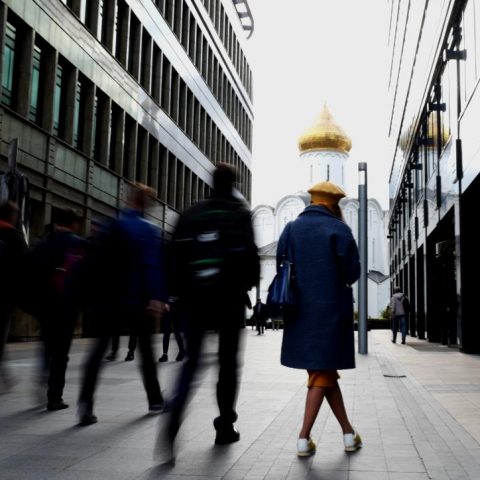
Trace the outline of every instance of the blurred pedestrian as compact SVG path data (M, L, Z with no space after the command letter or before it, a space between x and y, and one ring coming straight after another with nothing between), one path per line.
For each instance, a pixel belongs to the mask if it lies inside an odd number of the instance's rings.
M148 187L141 185L134 185L129 195L126 208L122 211L119 219L111 222L104 235L97 243L97 247L87 259L87 270L90 281L90 296L89 300L99 328L99 336L86 362L79 398L79 421L81 425L87 425L97 422L97 417L93 414L95 388L102 361L108 346L112 333L117 331L118 325L122 318L127 319L131 334L136 336L141 356L141 367L142 377L147 396L149 413L160 413L164 407L158 379L151 338L155 324L164 311L167 298L165 282L165 267L163 233L160 228L145 219L144 215L150 205L155 193Z
M117 357L120 344L120 334L121 333L117 332L112 334L111 339L111 351L109 355L107 355L105 359L108 361L115 361ZM130 334L128 344L128 351L126 356L124 360L127 361L133 361L135 357L134 354L136 349L137 343L137 338L135 334Z
M297 444L298 456L308 456L315 453L316 447L310 435L322 402L326 398L342 429L345 451L353 451L361 446L361 439L350 423L344 406L342 394L338 382L338 370L355 368L352 285L359 277L360 271L358 250L350 228L344 223L338 201L346 195L340 188L329 182L321 182L310 189L311 203L296 220L287 224L279 240L277 252L277 263L281 262L284 257L293 262L294 274L293 287L296 303L294 309L285 316L281 360L284 366L308 370L308 389L303 423Z
M81 218L71 209L59 210L54 221L54 230L34 248L30 256L29 272L32 276L29 307L39 321L41 329L41 337L44 342L44 356L43 360L45 372L48 377L47 409L51 411L66 409L69 405L63 401L63 392L69 352L79 309L77 284L79 268L87 250L87 241L79 236Z
M106 237L108 222L104 222L93 219L92 218L90 228L90 234L87 239L88 239L90 246L89 250L94 255L96 251L100 248L99 242ZM111 338L111 352L104 358L108 361L114 361L117 357L120 344L120 337L121 329L120 320L111 325L112 329ZM92 302L87 302L84 306L84 327L88 324L89 329L91 328L96 329L98 334L98 322L95 321L94 312L92 312ZM125 361L130 361L134 360L134 353L136 348L137 340L136 335L129 335L128 352ZM89 325L92 323L97 323L97 325ZM92 254L88 257L92 258ZM84 272L87 276L88 272Z
M178 380L168 432L169 441L172 446L181 423L181 419L198 364L205 330L210 326L218 330L219 344L218 358L219 366L217 389L217 401L220 414L214 421L216 432L215 444L225 444L238 441L240 434L233 426L237 419L236 404L238 385L238 367L239 333L245 322L246 292L259 282L259 259L254 241L250 212L244 203L234 195L235 170L226 165L219 165L214 172L212 198L202 201L182 214L173 236L173 294L179 298L184 310L187 347L187 357Z
M20 296L21 280L21 275L26 249L26 245L24 237L17 227L19 210L17 205L11 202L0 203L0 393L9 390L13 384L13 380L6 367L3 357L6 340L7 341L13 308L17 305Z
M407 326L407 316L409 312L410 304L407 296L402 292L401 288L397 286L398 287L394 287L393 294L391 298L389 311L392 325L392 332L393 334L392 343L396 343L397 334L400 327L402 338L402 344L406 344Z
M159 360L160 363L168 362L168 353L171 334L173 331L179 351L176 357L176 361L182 361L185 357L185 349L181 331L180 320L176 305L175 306L176 299L172 298L169 301L169 311L165 313L162 319L163 335L163 353Z
M265 331L266 321L267 316L266 313L266 305L262 302L260 298L258 298L256 303L253 309L253 316L254 316L257 333L257 335L263 335Z

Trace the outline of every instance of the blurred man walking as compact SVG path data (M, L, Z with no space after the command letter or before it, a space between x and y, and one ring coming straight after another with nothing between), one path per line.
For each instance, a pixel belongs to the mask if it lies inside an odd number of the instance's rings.
M253 236L250 212L240 200L234 196L235 171L227 165L219 165L214 173L214 185L212 198L201 202L187 211L181 216L173 237L172 252L173 294L179 297L179 302L184 314L187 343L187 358L179 378L172 408L172 414L168 433L172 445L180 426L181 418L198 364L205 330L210 327L218 332L219 338L217 400L220 414L214 421L217 445L236 442L240 436L234 425L237 419L236 404L238 385L238 365L239 331L244 325L246 292L257 283L259 276L259 260Z
M72 210L60 210L54 222L54 231L33 249L30 259L30 267L31 281L29 308L39 320L41 328L41 335L44 342L44 356L43 360L45 372L48 376L47 409L52 411L65 409L69 406L62 399L69 352L77 318L79 305L76 300L77 290L76 284L79 267L87 249L87 241L77 235L80 227L80 217Z
M2 358L9 331L11 313L19 297L19 291L21 278L20 274L26 249L26 245L23 236L16 227L18 216L18 208L12 201L0 204L0 300L0 393L9 389L13 382L7 370Z
M91 307L100 330L98 339L85 365L83 380L79 398L79 416L81 425L88 425L97 422L97 417L93 414L94 393L101 364L113 332L118 331L119 318L126 318L129 325L131 334L138 338L138 346L141 356L141 371L150 413L159 413L163 407L163 400L160 390L151 339L155 323L165 309L165 303L168 298L165 285L163 232L155 225L143 218L154 193L151 189L142 185L135 185L132 189L128 199L128 207L123 210L119 219L112 221L103 238L99 239L94 250L88 260L86 270L89 278Z

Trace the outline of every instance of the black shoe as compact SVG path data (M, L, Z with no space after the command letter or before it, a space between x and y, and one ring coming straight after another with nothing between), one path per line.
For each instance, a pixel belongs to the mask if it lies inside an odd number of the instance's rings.
M62 398L61 400L53 402L48 402L47 406L47 410L51 411L55 411L62 410L70 407L69 406L69 405L63 402Z
M401 340L403 341L400 343L405 344L406 343L405 340Z
M396 340L394 339L393 338L392 343L396 343Z
M83 426L87 426L98 422L98 417L94 415L91 411L84 413L80 418L79 425Z
M134 353L135 352L129 351L126 356L125 361L130 361L134 360Z
M115 361L117 356L117 354L113 352L111 353L106 357L105 358L106 361Z
M166 362L168 362L168 355L164 353L159 359L158 361L161 363Z
M149 407L149 413L154 414L162 413L164 410L164 402L162 401L159 402L154 404L150 404Z
M234 428L233 423L223 423L221 417L216 417L214 420L214 426L217 432L216 434L215 443L217 445L224 445L234 443L240 440L240 433Z
M216 445L225 445L237 442L240 438L240 433L232 426L228 429L224 429L217 431L215 442Z
M176 361L183 361L183 358L184 360L186 353L182 351L183 352L179 352L176 358Z

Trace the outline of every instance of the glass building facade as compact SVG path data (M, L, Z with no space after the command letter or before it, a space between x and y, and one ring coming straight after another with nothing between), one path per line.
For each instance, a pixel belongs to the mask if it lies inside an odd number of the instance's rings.
M71 207L84 214L86 234L92 221L115 215L120 207L129 183L140 182L153 187L157 193L157 204L150 215L170 233L179 212L209 195L213 168L218 161L235 166L239 173L239 190L249 201L251 188L252 105L252 73L244 52L246 37L233 0L4 0L0 0L0 172L6 171L8 146L12 139L18 138L18 161L20 170L29 177L32 200L32 237L40 236L58 208Z
M390 0L389 48L390 54L389 94L389 146L392 165L389 181L390 209L389 215L390 267L392 286L399 285L410 297L414 312L410 319L410 334L472 353L480 353L480 324L477 305L477 276L480 269L480 249L476 240L476 207L480 202L480 136L478 132L480 116L480 17L480 0L405 1Z

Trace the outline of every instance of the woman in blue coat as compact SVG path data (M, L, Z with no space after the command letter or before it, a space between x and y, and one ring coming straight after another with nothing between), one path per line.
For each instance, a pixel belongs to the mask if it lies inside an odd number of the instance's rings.
M311 203L296 220L287 224L279 240L277 252L277 264L285 257L292 261L295 275L294 286L296 305L285 320L281 359L283 366L308 370L308 388L304 419L297 446L299 456L308 456L315 453L315 444L310 438L310 433L324 398L326 398L342 429L344 437L345 451L354 451L361 447L361 439L350 423L346 413L338 380L337 370L355 368L352 284L359 278L360 270L358 250L350 228L344 222L338 202L346 195L339 187L329 182L321 182L310 189Z

